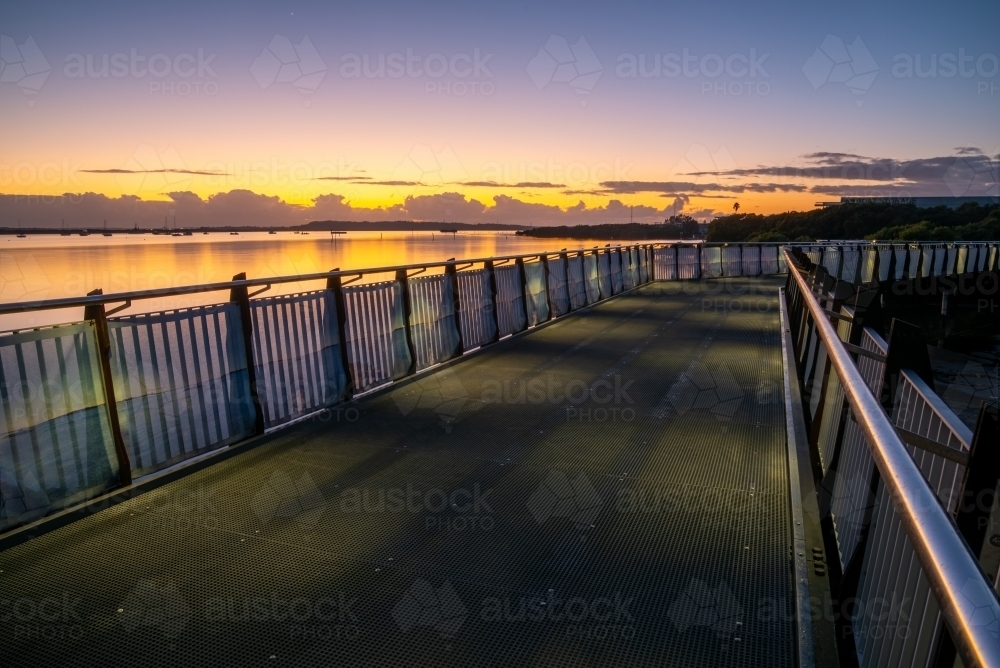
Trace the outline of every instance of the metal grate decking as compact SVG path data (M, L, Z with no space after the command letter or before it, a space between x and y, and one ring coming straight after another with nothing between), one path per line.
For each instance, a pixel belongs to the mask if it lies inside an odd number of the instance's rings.
M792 666L794 658L787 478L776 279L722 279L694 284L658 283L517 338L481 354L285 429L244 453L0 553L0 651L4 665L545 665Z

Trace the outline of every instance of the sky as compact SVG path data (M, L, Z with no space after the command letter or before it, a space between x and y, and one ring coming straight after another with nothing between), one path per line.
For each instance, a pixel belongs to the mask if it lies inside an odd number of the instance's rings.
M534 225L660 221L677 212L707 219L733 211L764 213L809 209L840 196L997 195L997 163L1000 158L1000 4L979 2L789 2L757 7L744 3L488 3L467 1L430 3L231 2L99 3L7 2L0 7L0 225L73 226L293 224L316 220L407 220Z

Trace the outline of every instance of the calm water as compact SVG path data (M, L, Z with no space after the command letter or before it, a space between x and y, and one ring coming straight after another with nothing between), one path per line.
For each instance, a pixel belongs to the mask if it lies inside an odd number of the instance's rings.
M338 235L316 232L308 234L253 232L232 236L227 233L181 237L122 234L104 238L99 232L88 237L41 235L21 239L14 236L0 236L0 302L16 302L84 295L97 287L108 293L227 281L241 271L251 278L310 274L336 268L351 269L445 260L449 258L482 257L594 246L597 242L516 237L513 233L461 233L457 234L385 232L360 232ZM79 309L0 316L0 331L80 320L83 311ZM216 303L228 299L227 293L209 293L136 302L124 313L138 313ZM276 284L266 295L285 294L324 287L323 281Z

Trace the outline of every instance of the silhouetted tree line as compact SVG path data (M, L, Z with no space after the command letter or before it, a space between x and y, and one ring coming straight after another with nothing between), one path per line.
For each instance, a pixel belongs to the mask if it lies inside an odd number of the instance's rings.
M627 224L609 224L566 226L540 227L528 230L518 231L516 235L540 238L561 238L607 240L645 240L680 239L684 230L690 236L697 234L697 222L692 219L693 225L693 232L685 228L672 225L631 223Z
M710 225L706 241L727 242L747 241L753 242L812 241L819 239L858 239L931 241L1000 240L1000 205L982 206L969 202L954 210L948 207L919 208L911 204L866 204L846 204L803 212L789 212L769 215L747 214L734 214L717 218Z

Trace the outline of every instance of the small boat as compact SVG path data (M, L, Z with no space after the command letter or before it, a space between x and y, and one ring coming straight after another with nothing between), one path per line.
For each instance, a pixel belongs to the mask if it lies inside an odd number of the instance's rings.
M90 234L88 230L84 229L79 232L79 236L83 237L85 236L89 236Z
M210 233L208 232L203 232L202 234L204 235L208 235Z
M174 237L182 237L183 235L183 234L178 232L176 233L172 233L171 236Z
M112 237L113 235L113 234L108 232L104 232L103 234L102 232L102 236L107 237Z
M60 236L71 236L71 233L69 232L62 232L61 231Z
M237 232L230 232L230 235L239 235L239 233Z
M189 231L185 231L184 233L183 231L183 236L193 236L193 232Z
M302 232L302 235L307 235L310 233L306 232Z
M18 238L26 238L27 236L26 234L20 233L15 236Z
M273 230L271 230L267 233L270 235L274 235L277 233Z

